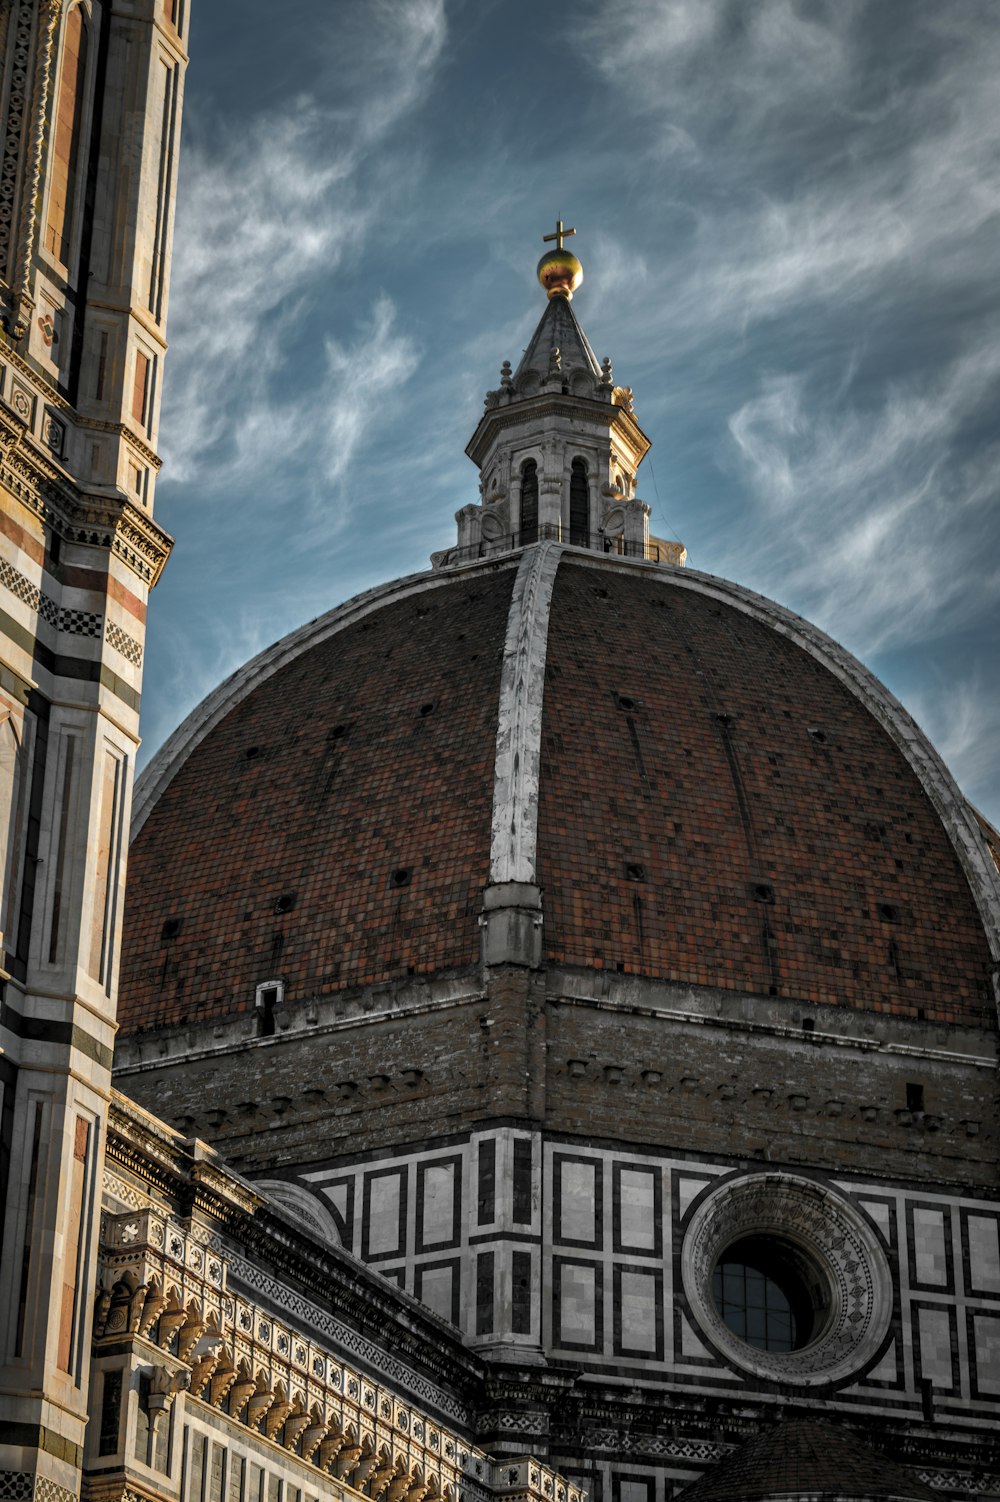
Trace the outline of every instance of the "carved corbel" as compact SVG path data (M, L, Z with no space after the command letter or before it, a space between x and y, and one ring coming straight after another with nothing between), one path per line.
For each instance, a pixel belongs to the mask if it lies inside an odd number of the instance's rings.
M320 1469L328 1471L349 1442L348 1437L335 1423L326 1435L322 1436L320 1441L317 1462Z
M370 1441L366 1440L363 1445L361 1454L350 1480L350 1484L356 1489L361 1489L367 1479L379 1464L379 1457L371 1446Z
M257 1390L257 1381L251 1377L245 1362L241 1362L230 1391L230 1414L236 1418L240 1415L251 1397Z
M342 1447L336 1458L335 1473L337 1479L345 1479L354 1468L362 1455L362 1445L356 1441L351 1441Z
M156 1343L164 1348L168 1347L179 1330L187 1323L188 1317L187 1311L181 1307L176 1306L164 1308L158 1319Z
M0 409L0 458L6 461L16 453L27 430L27 426L10 412Z
M172 1371L165 1366L156 1366L151 1370L148 1403L148 1411L150 1427L154 1432L161 1417L168 1411L178 1392L188 1389L191 1374L185 1370Z
M321 1418L314 1408L310 1417L310 1422L302 1433L301 1456L307 1460L311 1460L319 1447L327 1440L329 1423ZM318 1458L317 1463L322 1463Z
M259 1429L261 1421L274 1403L274 1393L267 1385L264 1378L260 1377L255 1385L255 1390L248 1400L246 1421L249 1427Z
M220 1361L222 1356L224 1341L220 1332L208 1331L198 1339L189 1357L192 1367L190 1390L193 1396L200 1396Z
M387 1502L398 1502L409 1493L414 1481L413 1477L406 1468L401 1458L397 1463L396 1473L391 1480L387 1496Z
M102 1336L134 1334L138 1328L146 1291L145 1284L137 1284L134 1273L127 1272L114 1285L110 1292L108 1303L102 1320L101 1331Z
M299 1439L309 1427L313 1425L313 1416L309 1413L298 1410L289 1414L285 1421L283 1443L289 1449L294 1449Z
M111 1303L111 1290L100 1288L97 1293L95 1306L93 1330L95 1339L100 1338L104 1333L107 1318Z
M194 1301L192 1300L187 1309L185 1323L181 1326L178 1336L178 1354L182 1360L186 1361L190 1360L195 1348L207 1328Z
M427 1480L415 1475L411 1485L404 1495L403 1502L424 1502L424 1499L433 1494L436 1489L433 1479Z
M144 1338L149 1334L169 1302L161 1284L152 1279L146 1289L144 1301L136 1334Z
M209 1391L209 1402L213 1407L220 1408L233 1389L238 1377L238 1370L231 1365L223 1367L218 1365L212 1374Z
M264 1422L264 1432L268 1438L274 1439L291 1412L293 1405L291 1401L283 1396L276 1394L274 1400L268 1410Z
M377 1502L390 1483L394 1475L394 1465L387 1453L383 1451L378 1463L368 1482L368 1493Z

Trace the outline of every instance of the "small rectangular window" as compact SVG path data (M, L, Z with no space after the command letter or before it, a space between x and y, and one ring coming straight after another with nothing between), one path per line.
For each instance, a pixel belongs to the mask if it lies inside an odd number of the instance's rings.
M95 386L95 400L103 400L104 394L107 369L108 345L108 331L100 331L98 351L97 372Z
M104 1373L99 1432L98 1453L102 1456L115 1454L118 1450L122 1388L122 1371L118 1368Z
M512 1332L516 1334L530 1334L532 1326L531 1322L532 1306L532 1258L530 1252L512 1252Z
M496 1142L493 1138L480 1141L478 1152L478 1184L477 1211L478 1225L492 1224L495 1217Z
M131 411L133 417L138 424L144 425L146 421L150 362L149 357L137 349L135 359L134 379L132 396Z
M492 1333L494 1325L494 1253L491 1251L480 1253L477 1258L476 1281L476 1333L480 1335Z
M513 1145L513 1219L516 1224L530 1224L532 1219L532 1144L529 1138L515 1138Z

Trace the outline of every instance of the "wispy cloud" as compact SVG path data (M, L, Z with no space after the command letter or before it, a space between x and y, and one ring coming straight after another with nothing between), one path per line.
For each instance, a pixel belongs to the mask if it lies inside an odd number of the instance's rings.
M669 200L695 206L683 235L663 248L663 314L672 332L702 338L807 305L875 296L894 277L893 293L907 292L900 275L917 286L992 275L976 236L996 225L1000 209L1000 167L994 85L1000 65L1000 33L975 1L959 9L914 4L903 29L891 27L886 8L847 1L804 8L785 0L761 0L752 7L726 0L621 0L612 11L597 11L583 32L582 44L610 82L628 74L637 109L633 148L668 188Z
M974 803L987 801L994 792L993 784L996 773L996 747L1000 737L1000 701L993 686L982 672L973 672L969 677L956 680L938 676L932 685L908 695L912 713L935 745L961 786Z
M171 369L160 436L170 480L226 489L235 497L248 474L301 492L343 476L378 407L358 398L388 391L413 369L413 342L395 331L392 307L376 286L364 334L336 344L327 336L328 316L310 341L323 288L335 286L338 267L362 251L390 184L378 154L388 135L427 95L448 34L443 0L386 2L364 6L351 64L351 38L340 35L337 63L344 81L331 105L311 95L298 96L282 113L262 113L227 135L186 149L178 216L171 313ZM343 315L357 330L359 309ZM303 380L312 388L304 401Z
M981 448L965 452L963 430L1000 397L1000 340L997 336L957 359L934 379L891 384L876 411L853 404L850 395L838 402L797 374L771 377L728 420L736 460L757 505L733 530L723 567L745 579L749 570L760 588L787 599L864 654L956 630L1000 599L1000 566L989 543L993 494L990 458Z

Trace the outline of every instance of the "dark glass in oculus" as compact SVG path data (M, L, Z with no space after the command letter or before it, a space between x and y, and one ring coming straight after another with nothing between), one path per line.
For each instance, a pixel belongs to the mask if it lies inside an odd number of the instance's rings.
M771 1352L789 1352L803 1348L815 1337L820 1309L802 1254L790 1244L765 1235L742 1238L725 1249L714 1268L712 1289L715 1306L728 1329L752 1347Z

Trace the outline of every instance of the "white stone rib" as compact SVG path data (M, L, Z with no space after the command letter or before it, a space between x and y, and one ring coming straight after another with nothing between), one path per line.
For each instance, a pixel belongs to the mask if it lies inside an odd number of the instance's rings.
M541 728L547 642L552 590L564 546L546 541L523 550L509 612L501 677L495 765L490 874L490 884L535 883Z
M296 659L303 652L369 614L404 598L449 585L457 576L487 572L515 566L510 556L499 560L479 561L447 570L418 573L366 591L283 637L243 665L203 699L162 745L135 783L130 839L134 841L161 795L190 755L220 721L256 687Z

